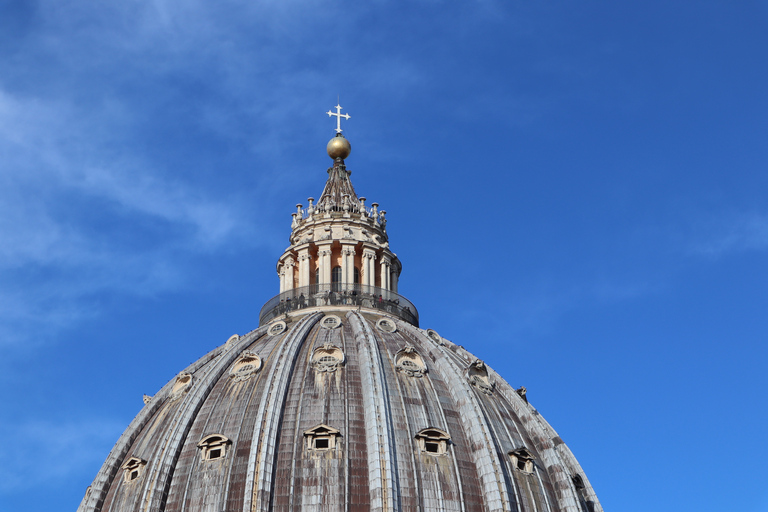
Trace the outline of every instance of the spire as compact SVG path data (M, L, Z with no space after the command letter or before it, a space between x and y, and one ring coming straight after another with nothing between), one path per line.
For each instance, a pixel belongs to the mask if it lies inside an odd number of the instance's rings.
M328 115L337 117L336 135L327 143L327 153L334 161L333 166L328 169L329 178L317 204L318 211L323 212L340 211L348 213L360 213L361 205L349 178L352 172L347 170L343 160L351 154L351 145L341 132L341 118L350 119L349 115L340 113L342 107L337 104L335 113L329 110Z

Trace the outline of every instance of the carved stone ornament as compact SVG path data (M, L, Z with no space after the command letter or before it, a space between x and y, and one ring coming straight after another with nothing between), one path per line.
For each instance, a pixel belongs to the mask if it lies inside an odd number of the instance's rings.
M237 334L233 334L233 335L229 337L225 344L227 346L229 346L233 344L240 339L240 336Z
M376 327L380 330L384 332L392 333L396 332L397 328L395 322L387 318L382 318L376 323Z
M395 354L395 367L396 371L403 373L409 377L421 378L427 371L424 361L411 345L410 344Z
M534 469L534 462L535 457L524 447L522 447L511 451L507 454L510 456L514 469L515 469L528 474L533 473Z
M435 331L431 329L427 329L426 332L427 336L436 343L441 346L444 346L445 344L441 336Z
M329 343L325 343L324 345L315 349L312 354L310 366L316 371L321 373L334 372L345 362L345 356L343 352L340 348Z
M143 401L145 405L150 403L152 399L152 397L148 395L144 394L143 397Z
M483 362L477 359L468 368L467 373L467 377L470 383L477 388L483 393L487 395L492 395L494 386L490 380L486 366Z
M267 332L267 334L271 336L275 336L281 334L287 329L287 324L283 321L278 321L271 324Z
M320 322L322 328L330 329L334 329L340 326L342 323L341 319L335 315L326 315Z
M246 380L257 373L262 368L262 360L257 353L245 350L233 365L229 373L230 377L233 381L238 382Z
M183 372L178 375L170 393L169 398L172 401L178 400L180 398L188 391L192 383L193 378L192 375L186 372Z
M129 483L138 480L142 473L147 463L147 461L137 457L131 457L121 466L124 472L124 482Z

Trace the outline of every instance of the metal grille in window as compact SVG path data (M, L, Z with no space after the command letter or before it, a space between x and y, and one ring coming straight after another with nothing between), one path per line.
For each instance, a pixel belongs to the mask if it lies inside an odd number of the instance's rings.
M325 343L323 346L319 347L313 352L311 360L311 365L317 372L334 372L344 363L345 359L344 353L337 347L329 343Z
M278 321L271 325L268 331L268 335L273 336L278 335L285 331L287 327L285 321Z
M338 316L334 315L327 315L322 319L321 324L322 327L328 329L333 329L341 325L341 320Z
M245 350L233 365L229 373L230 377L236 382L247 380L261 369L262 365L262 361L258 354Z

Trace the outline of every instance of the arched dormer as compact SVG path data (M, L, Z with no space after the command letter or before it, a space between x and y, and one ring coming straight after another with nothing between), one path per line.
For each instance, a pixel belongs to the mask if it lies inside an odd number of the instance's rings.
M232 443L226 436L219 434L210 434L202 439L197 446L201 451L201 461L206 462L224 458L226 455L228 446Z
M447 448L450 441L450 435L446 432L437 428L432 427L423 429L417 433L415 437L421 452L426 454L435 456L447 453Z

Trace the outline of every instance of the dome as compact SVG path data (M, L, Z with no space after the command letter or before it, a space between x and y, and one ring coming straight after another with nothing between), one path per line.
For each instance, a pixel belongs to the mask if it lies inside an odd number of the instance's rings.
M561 438L527 400L524 388L514 389L486 363L432 329L420 328L417 308L396 290L402 266L389 247L384 212L355 195L344 162L335 160L320 200L294 212L289 246L277 263L281 293L267 302L260 312L259 327L245 335L235 335L176 375L146 403L117 442L82 501L80 511L366 511L370 510L441 511L547 511L590 512L602 510L585 474Z

